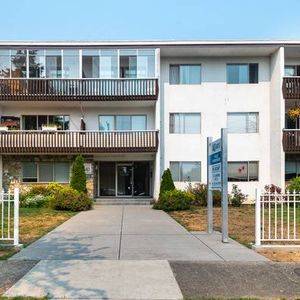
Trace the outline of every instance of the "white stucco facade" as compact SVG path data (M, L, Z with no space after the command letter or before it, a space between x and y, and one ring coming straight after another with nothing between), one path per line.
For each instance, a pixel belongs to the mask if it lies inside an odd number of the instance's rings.
M66 43L61 42L44 43L40 42L32 43L38 47L77 47L81 49L88 46L112 48L155 48L155 76L159 83L159 94L155 101L142 101L80 102L50 102L30 101L26 102L0 101L0 115L21 117L23 115L70 115L70 130L80 130L80 121L83 116L87 130L99 130L99 115L145 115L147 119L146 130L159 130L159 146L155 153L92 154L94 161L151 161L151 185L152 189L151 196L157 198L159 191L160 177L163 171L170 166L170 162L201 162L200 182L207 183L206 143L207 137L220 138L220 128L227 128L227 113L258 113L258 129L256 133L228 133L228 162L258 162L258 181L229 182L229 192L233 183L237 184L250 199L254 197L256 187L263 189L266 184L275 184L282 187L285 185L285 153L282 146L282 131L285 127L285 117L286 107L282 92L282 83L285 65L300 65L300 43L279 41L261 42L183 42L139 42L91 43ZM170 113L201 113L201 133L186 134L170 133ZM254 64L258 64L258 83L227 84L227 64ZM195 64L201 66L201 84L171 84L169 79L170 65L184 65ZM26 43L10 43L0 42L0 48L11 47L27 47ZM185 188L189 182L174 182L178 188Z

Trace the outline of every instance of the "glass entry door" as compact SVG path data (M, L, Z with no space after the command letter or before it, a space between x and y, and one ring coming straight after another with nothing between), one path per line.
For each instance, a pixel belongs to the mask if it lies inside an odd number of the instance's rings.
M132 196L133 194L133 165L131 164L118 164L116 165L117 177L117 196Z

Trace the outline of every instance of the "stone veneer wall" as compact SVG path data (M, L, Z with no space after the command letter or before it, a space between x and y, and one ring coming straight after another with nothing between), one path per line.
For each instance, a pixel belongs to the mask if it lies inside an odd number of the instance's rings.
M29 161L41 162L45 161L49 162L50 161L68 161L72 162L75 156L53 156L47 155L25 156L13 156L7 155L3 157L3 186L4 190L8 190L13 191L16 186L20 189L20 192L25 192L29 190L33 185L46 185L46 183L22 183L22 162ZM88 157L84 159L86 163L92 163L92 174L87 175L87 184L88 194L92 197L94 197L95 191L94 192L95 182L95 169L93 159Z

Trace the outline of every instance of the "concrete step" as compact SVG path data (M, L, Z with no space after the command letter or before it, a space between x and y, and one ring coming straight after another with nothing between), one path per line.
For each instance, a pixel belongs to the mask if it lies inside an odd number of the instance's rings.
M150 205L153 201L153 199L151 198L96 198L94 202L95 205Z

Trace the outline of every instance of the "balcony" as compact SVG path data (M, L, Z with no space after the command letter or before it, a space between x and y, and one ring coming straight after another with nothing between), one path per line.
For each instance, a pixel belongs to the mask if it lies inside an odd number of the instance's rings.
M14 130L10 131L0 131L0 154L47 154L56 153L73 154L82 153L86 154L101 153L116 153L139 152L156 152L158 147L158 131L113 131L109 132L99 131L35 131Z
M300 153L300 129L284 129L283 132L283 150L287 153Z
M132 101L157 100L158 96L158 79L43 79L28 79L22 78L16 79L0 78L0 101Z
M299 77L293 76L295 77L284 77L283 79L283 83L282 90L284 99L289 100L300 100L300 77Z

